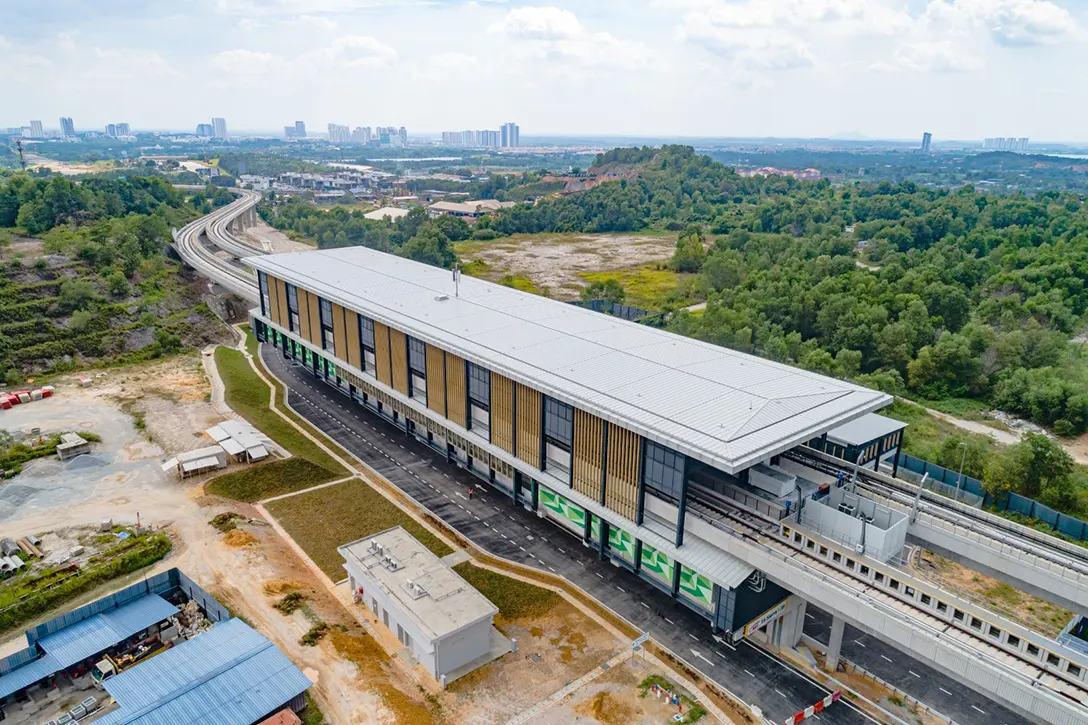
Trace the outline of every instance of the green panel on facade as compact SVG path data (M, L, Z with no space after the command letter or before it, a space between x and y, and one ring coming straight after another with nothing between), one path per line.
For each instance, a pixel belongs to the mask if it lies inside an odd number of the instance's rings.
M591 540L594 542L600 542L600 521L599 517L593 517L591 521Z
M680 590L689 600L708 608L712 607L713 584L708 578L681 564L680 575Z
M543 487L539 487L539 501L543 506L568 522L577 530L584 531L585 523L585 511L578 506L571 503L562 496Z
M671 585L673 573L673 562L668 556L643 542L641 559L642 561L641 566L643 570L661 579L666 583Z
M312 365L312 360L311 351L307 348L303 347L303 357L304 363L308 366Z
M620 529L614 527L610 527L609 532L609 546L612 551L617 553L623 558L630 562L634 561L634 539L630 534Z

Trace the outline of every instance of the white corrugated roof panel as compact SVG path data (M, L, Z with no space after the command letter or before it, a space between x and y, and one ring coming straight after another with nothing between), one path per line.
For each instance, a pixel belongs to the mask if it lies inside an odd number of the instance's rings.
M233 456L237 456L241 454L245 451L245 447L234 438L226 438L220 441L220 446L229 454Z
M451 272L361 247L249 257L248 264L544 392L731 473L744 468L890 403L889 395L831 378L465 276L455 297Z

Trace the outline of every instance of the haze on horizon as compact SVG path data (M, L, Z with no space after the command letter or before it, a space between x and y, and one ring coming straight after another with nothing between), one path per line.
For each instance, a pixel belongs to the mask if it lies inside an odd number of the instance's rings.
M1088 91L1088 4L1074 0L643 0L540 1L374 0L57 0L49 3L6 3L0 7L0 77L4 99L0 125L26 124L32 117L54 127L60 115L73 116L78 131L126 120L135 129L189 129L213 116L225 116L231 129L277 129L300 118L318 132L329 122L353 125L405 125L410 133L496 126L515 119L525 135L731 136L916 138L926 129L938 140L1027 135L1034 141L1084 141Z

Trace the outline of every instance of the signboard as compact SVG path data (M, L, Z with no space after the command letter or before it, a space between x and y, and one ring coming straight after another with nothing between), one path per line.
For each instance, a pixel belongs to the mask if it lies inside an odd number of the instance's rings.
M632 651L638 651L641 646L645 644L648 640L650 635L647 631L637 638L632 642Z
M751 634L783 614L787 607L788 597L773 608L768 610L745 626L744 631L744 636L747 637Z

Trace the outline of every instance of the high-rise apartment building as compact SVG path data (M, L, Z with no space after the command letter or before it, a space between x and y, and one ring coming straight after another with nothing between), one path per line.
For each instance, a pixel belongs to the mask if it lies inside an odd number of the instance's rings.
M503 124L500 130L500 143L501 147L506 148L518 147L520 144L520 130L517 124L513 122L508 122Z
M41 139L45 137L42 121L38 120L30 120L30 132L29 137L35 139Z
M476 148L494 148L500 146L500 131L492 130L468 130L457 132L442 132L442 143L447 146Z
M201 123L196 126L196 135L201 137L208 138L212 137L215 132L213 124Z
M330 143L351 143L351 132L349 126L330 123L327 125L328 133L328 138Z
M116 126L118 136L126 136L131 135L130 127L128 123L117 123Z
M289 139L294 138L306 138L307 134L305 124L303 121L295 121L293 125L286 125L284 128L284 137Z
M218 117L213 119L212 117L213 137L219 139L229 139L228 135L226 121L224 118Z
M61 117L59 119L61 135L66 138L75 136L74 122L71 117Z
M112 138L116 138L118 134L117 128L117 124L108 124L105 128L105 132L108 137Z
M931 143L932 139L932 134L929 132L924 132L922 139L921 150L922 153L925 154L930 152Z
M398 130L397 137L399 142L399 146L406 147L408 142L408 137L407 133L406 128L402 126Z
M369 143L371 139L371 131L369 127L356 127L351 134L351 142L357 144L362 144L364 145Z

